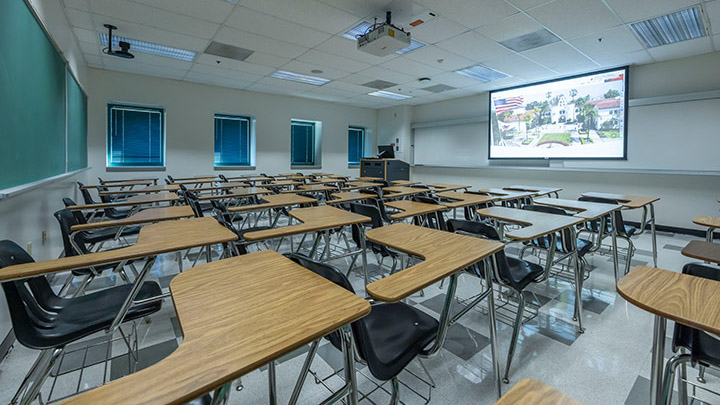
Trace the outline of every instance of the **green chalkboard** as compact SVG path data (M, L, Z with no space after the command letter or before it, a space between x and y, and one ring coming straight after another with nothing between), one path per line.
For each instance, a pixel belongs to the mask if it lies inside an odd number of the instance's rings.
M64 62L23 0L2 0L2 11L0 15L0 189L7 188L65 173L65 78L66 72Z
M87 167L87 98L71 73L68 70L67 75L67 142L68 164L67 171L73 171Z

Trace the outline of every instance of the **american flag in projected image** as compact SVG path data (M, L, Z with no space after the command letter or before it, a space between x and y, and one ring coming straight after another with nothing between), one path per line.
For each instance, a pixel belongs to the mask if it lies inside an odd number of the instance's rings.
M495 100L494 105L496 113L498 114L515 109L521 107L524 103L524 97L507 97L509 98Z

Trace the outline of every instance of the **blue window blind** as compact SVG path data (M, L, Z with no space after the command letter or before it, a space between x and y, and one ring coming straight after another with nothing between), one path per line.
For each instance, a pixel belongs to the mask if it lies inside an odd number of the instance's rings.
M215 166L251 166L250 141L250 132L251 118L247 117L215 114L215 132L214 139L215 149L214 158Z
M107 150L109 167L161 167L165 165L164 140L164 109L113 104L108 104L108 135Z
M291 123L291 165L315 165L315 122L292 120Z
M353 165L359 165L361 160L364 156L364 145L365 129L360 127L349 127L348 132L348 164Z

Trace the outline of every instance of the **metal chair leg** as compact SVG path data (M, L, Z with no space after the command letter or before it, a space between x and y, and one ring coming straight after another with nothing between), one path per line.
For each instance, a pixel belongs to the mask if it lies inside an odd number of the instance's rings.
M520 330L522 327L522 323L524 307L525 303L523 294L521 291L517 293L519 297L518 302L518 307L515 321L513 327L513 331L507 359L506 363L506 367L505 374L503 378L503 382L508 385L509 381L509 372L511 364L513 358L519 335Z
M275 361L271 361L268 365L268 374L269 396L269 405L277 405L277 398L276 375L276 365Z
M23 392L24 392L36 371L39 365L46 359L48 354L50 351L49 349L41 352L37 357L34 363L29 370L23 380L20 386L11 400L9 404L17 404L17 402L20 398Z
M33 402L38 395L54 364L57 359L63 351L63 348L55 348L55 349L44 351L45 358L37 370L37 372L33 382L29 387L25 395L21 398L20 403L22 405L27 405Z
M290 405L294 405L296 404L303 386L306 379L316 353L317 349L319 345L320 339L316 339L312 344L304 362L303 367L301 370L301 373L297 381L289 402Z
M691 356L688 354L680 354L672 357L665 365L664 380L662 383L662 397L660 403L668 405L671 404L671 400L673 389L673 382L678 365L691 361Z
M399 399L400 395L399 390L399 384L398 377L396 376L391 379L392 395L390 403L392 405L398 405L399 403Z

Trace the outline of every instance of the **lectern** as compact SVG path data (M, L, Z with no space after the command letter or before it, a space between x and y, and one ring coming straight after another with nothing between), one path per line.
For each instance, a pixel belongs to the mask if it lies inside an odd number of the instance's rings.
M377 177L389 182L396 180L409 180L409 164L398 159L361 159L361 166L360 177Z

